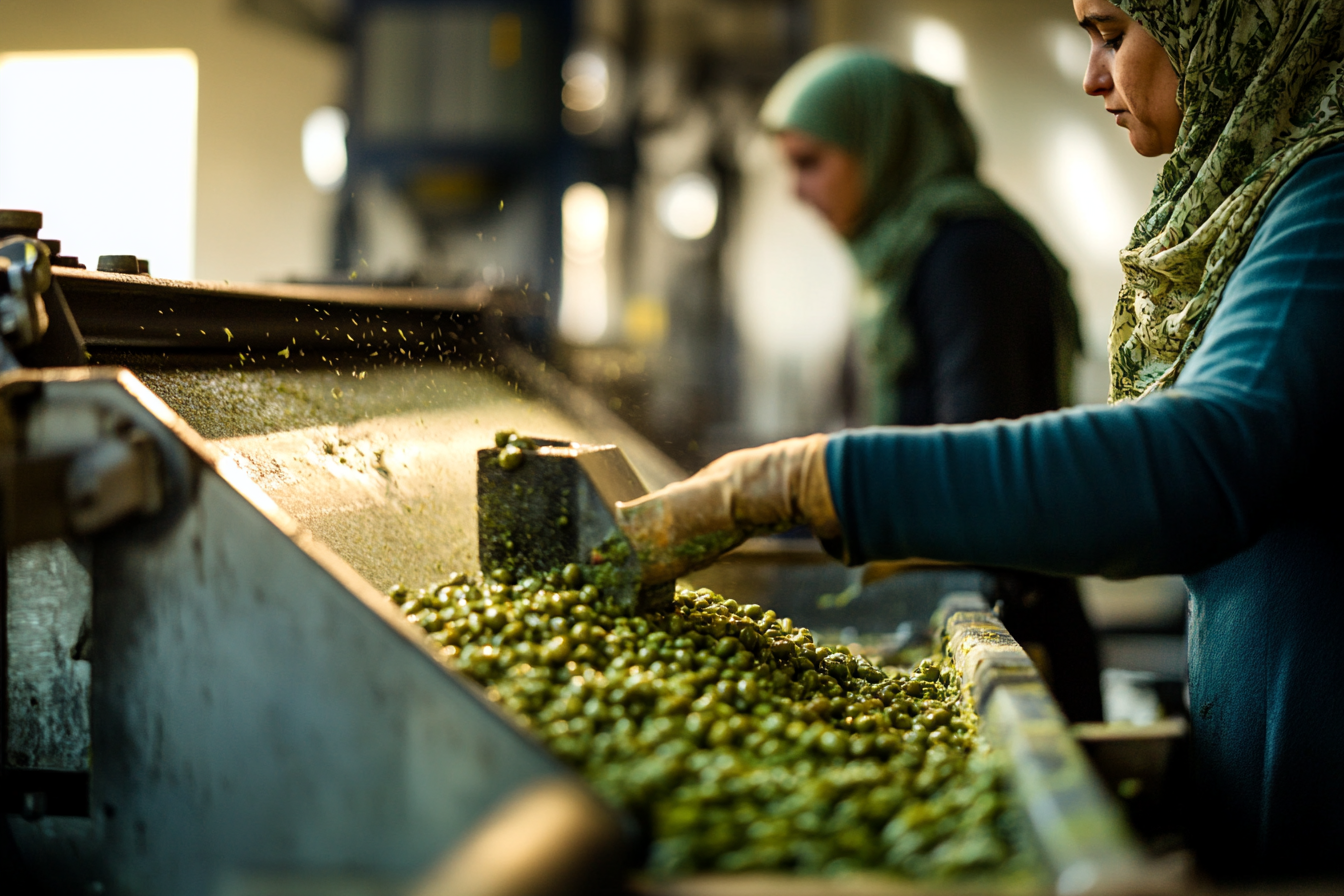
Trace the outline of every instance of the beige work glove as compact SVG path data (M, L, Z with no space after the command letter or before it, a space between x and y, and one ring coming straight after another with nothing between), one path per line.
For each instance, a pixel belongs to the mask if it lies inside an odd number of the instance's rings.
M819 538L839 538L841 530L829 487L825 462L826 435L819 434L728 453L689 478L632 501L617 504L617 521L639 557L644 585L671 581L685 573L704 566L753 535L776 533L805 523Z

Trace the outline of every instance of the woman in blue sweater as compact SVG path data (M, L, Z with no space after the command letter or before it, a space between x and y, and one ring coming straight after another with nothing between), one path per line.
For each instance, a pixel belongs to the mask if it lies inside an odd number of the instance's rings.
M1074 0L1075 13L1094 43L1085 82L1144 155L1169 154L1147 210L1121 254L1124 276L1110 337L1112 405L1039 414L1016 421L924 428L880 428L798 439L727 455L693 477L622 508L623 524L656 573L670 579L686 569L674 545L711 533L722 546L786 524L805 523L848 563L916 556L1061 574L1183 574L1190 590L1190 696L1196 765L1193 834L1207 868L1223 875L1337 875L1344 802L1344 651L1335 641L1344 631L1344 519L1344 464L1333 434L1344 404L1344 137L1344 5L1336 0L1118 0Z

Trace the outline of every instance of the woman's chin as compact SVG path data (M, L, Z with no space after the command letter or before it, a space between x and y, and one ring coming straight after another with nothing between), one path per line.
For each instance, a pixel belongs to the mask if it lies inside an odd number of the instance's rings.
M1132 147L1139 155L1150 158L1170 152L1170 149L1164 149L1160 141L1156 139L1155 135L1149 134L1139 130L1129 129L1128 137Z

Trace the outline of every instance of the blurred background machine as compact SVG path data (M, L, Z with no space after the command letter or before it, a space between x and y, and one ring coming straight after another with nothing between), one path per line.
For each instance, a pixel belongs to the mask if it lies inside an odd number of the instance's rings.
M445 285L469 285L483 279L492 286L505 283L541 296L560 295L561 202L565 187L575 180L576 150L561 127L555 81L573 37L573 3L388 2L361 0L350 5L346 17L354 63L349 108L349 191L342 194L333 261L335 276L363 275ZM371 268L368 257L390 220L406 228L403 244ZM549 320L526 321L531 340L546 340Z
M406 284L508 284L542 298L544 315L524 326L528 339L673 456L691 467L750 437L737 427L741 384L739 334L723 272L742 195L742 141L754 127L755 104L782 71L811 45L812 8L802 0L701 3L564 2L556 3L355 0L326 4L254 0L242 5L255 16L342 47L350 66L343 102L308 121L314 159L325 141L344 140L332 226L331 278Z

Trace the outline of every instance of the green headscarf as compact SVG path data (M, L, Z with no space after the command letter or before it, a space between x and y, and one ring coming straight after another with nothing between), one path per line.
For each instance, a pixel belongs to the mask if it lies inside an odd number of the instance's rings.
M896 423L899 378L914 360L915 344L903 311L917 262L944 224L964 218L997 218L1011 225L1038 246L1049 267L1054 287L1050 299L1054 322L1059 395L1065 401L1070 392L1073 362L1079 343L1076 311L1067 289L1067 275L1032 227L976 176L977 151L973 135L957 107L952 89L938 81L903 70L879 55L849 47L835 46L814 51L792 67L769 94L761 110L761 122L770 131L796 130L842 147L862 160L866 187L859 227L847 241L862 273L876 288L879 300L859 309L858 331L873 380L871 423Z
M1116 0L1117 4L1142 25L1165 49L1179 77L1177 100L1184 113L1174 152L1159 175L1148 211L1141 217L1121 258L1125 277L1114 316L1110 344L1112 401L1139 397L1171 384L1199 343L1233 270L1242 259L1275 192L1303 161L1324 147L1344 141L1344 3L1339 0Z

